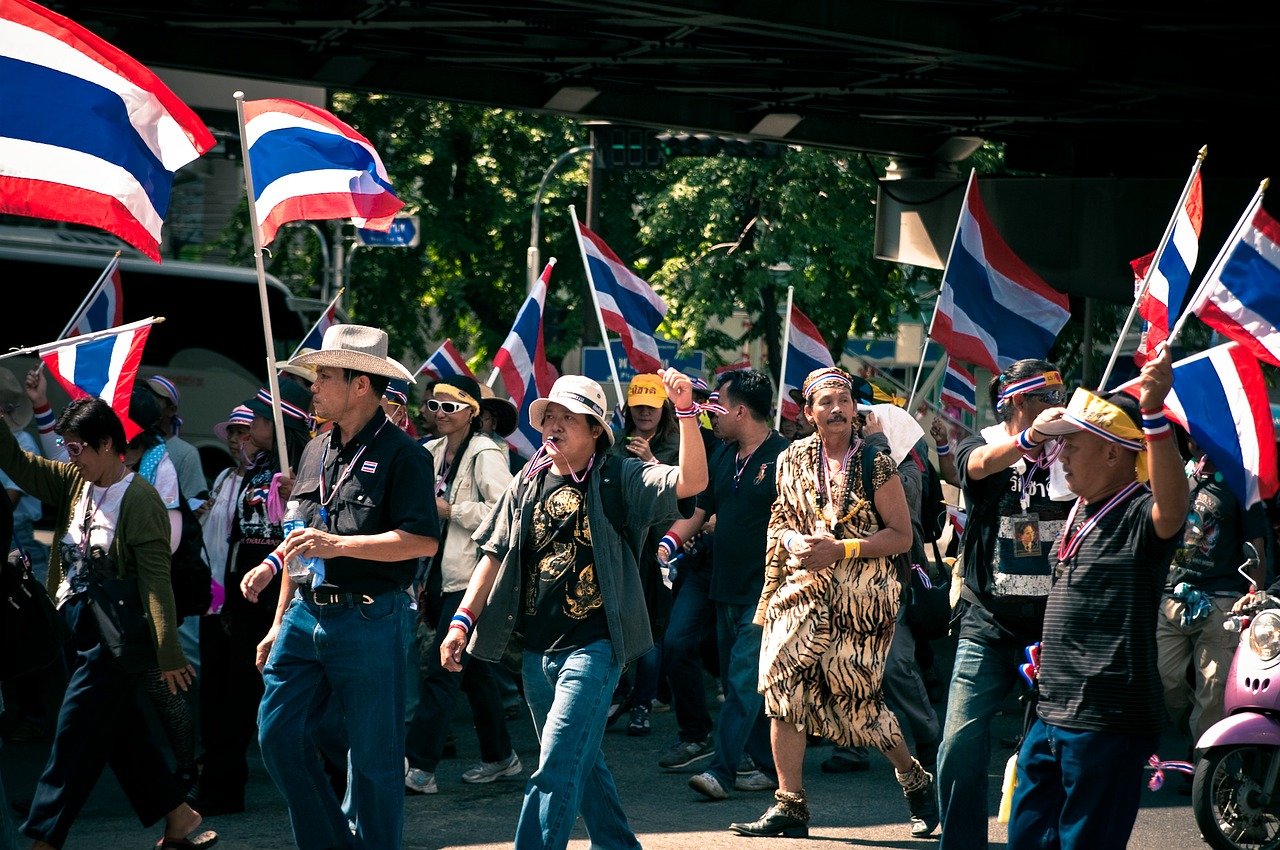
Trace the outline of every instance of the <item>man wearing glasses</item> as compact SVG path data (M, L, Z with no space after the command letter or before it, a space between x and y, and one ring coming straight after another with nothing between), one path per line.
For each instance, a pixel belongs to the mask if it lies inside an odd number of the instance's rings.
M789 442L771 428L772 386L769 377L754 369L725 374L718 387L718 402L727 412L713 415L714 434L724 442L713 452L709 465L710 483L691 519L677 522L670 532L680 540L690 539L701 529L707 517L715 515L717 526L730 531L717 537L713 552L709 596L716 608L716 634L725 699L720 711L715 752L706 771L689 779L689 786L710 800L726 800L729 787L741 791L763 791L776 789L768 721L763 714L763 700L757 688L762 628L752 622L764 581L765 547L771 507L776 496L775 462ZM671 658L698 665L697 647L673 649ZM704 700L702 689L674 691L677 714L680 699ZM750 773L737 774L744 752L756 766ZM660 546L659 557L663 562L674 552Z
M941 850L982 848L987 846L987 770L990 759L990 721L1016 683L1025 648L1040 640L1052 573L1050 552L1074 501L1057 458L1062 444L1036 429L1042 415L1052 418L1064 402L1064 384L1055 366L1043 360L1027 359L1016 362L992 380L988 392L999 423L960 443L956 451L956 463L969 510L963 543L963 583L960 597L961 625L949 693L937 777L942 827ZM1033 528L1030 547L1018 535Z

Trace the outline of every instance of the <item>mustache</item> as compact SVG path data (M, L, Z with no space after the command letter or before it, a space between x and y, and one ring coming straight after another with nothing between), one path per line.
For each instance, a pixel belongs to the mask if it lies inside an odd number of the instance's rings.
M849 421L848 417L841 413L833 413L825 420L829 423L845 423Z

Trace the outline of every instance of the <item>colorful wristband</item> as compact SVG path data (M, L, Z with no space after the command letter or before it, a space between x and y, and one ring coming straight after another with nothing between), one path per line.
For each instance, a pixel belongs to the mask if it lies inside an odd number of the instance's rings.
M1172 436L1172 427L1162 411L1148 412L1144 411L1142 416L1144 435L1148 441L1154 441L1164 439Z
M1030 451L1035 449L1039 444L1030 438L1030 434L1033 429L1028 427L1017 436L1017 445L1024 451Z
M855 559L860 558L860 553L862 541L859 539L846 539L842 541L844 548L844 555L845 559Z
M675 413L677 417L683 419L696 417L701 413L702 409L699 405L695 404L688 408L680 409L676 409Z
M54 431L56 423L56 418L53 413L51 408L47 404L39 408L34 409L34 418L38 431L43 434L50 433Z
M670 531L662 537L659 543L659 548L665 549L668 558L679 552L682 547L683 543L680 537L672 531Z
M449 628L459 628L466 634L470 633L474 626L474 618L469 610L465 608L459 608L456 613L452 616L450 623Z
M279 574L283 568L283 561L277 553L278 550L274 550L264 558L262 563L268 566L272 571L273 575Z
M935 445L937 455L940 458L949 455L952 449L949 443L944 443Z

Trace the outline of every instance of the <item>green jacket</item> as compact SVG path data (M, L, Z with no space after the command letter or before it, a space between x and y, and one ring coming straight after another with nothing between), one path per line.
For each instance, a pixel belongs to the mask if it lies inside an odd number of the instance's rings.
M140 476L135 475L123 495L111 553L121 578L136 577L143 607L150 617L160 670L178 669L187 663L180 646L177 631L178 622L170 578L170 525L167 512L156 490ZM78 501L84 495L86 483L74 464L49 460L23 451L8 428L0 427L0 466L21 489L56 509L57 522L46 585L54 598L64 577L59 543L66 535Z

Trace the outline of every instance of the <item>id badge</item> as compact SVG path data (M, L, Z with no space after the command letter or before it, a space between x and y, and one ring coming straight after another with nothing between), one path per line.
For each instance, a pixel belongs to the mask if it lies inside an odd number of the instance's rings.
M1013 548L1015 557L1019 558L1030 557L1039 557L1042 553L1038 513L1028 512L1012 516L1013 531L1014 535Z

